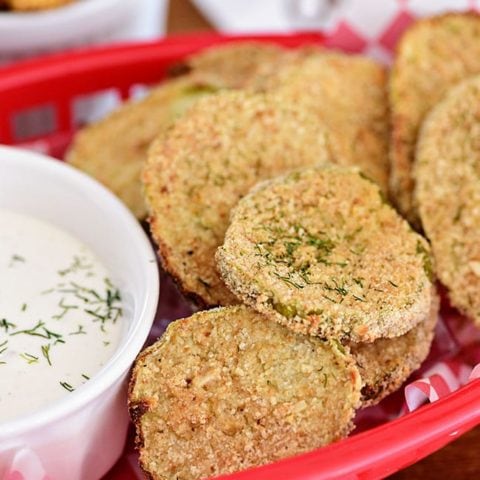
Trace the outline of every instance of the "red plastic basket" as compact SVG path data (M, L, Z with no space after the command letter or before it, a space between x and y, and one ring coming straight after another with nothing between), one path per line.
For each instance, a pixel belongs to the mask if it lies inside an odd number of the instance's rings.
M317 33L304 33L290 36L225 36L214 34L174 37L160 42L124 45L77 52L26 62L0 71L0 143L34 146L60 159L76 128L72 106L76 98L114 88L122 99L130 98L133 85L154 83L161 80L170 66L187 55L211 45L247 39L273 41L290 48L309 43L322 44L323 36ZM284 480L341 479L371 479L382 478L417 461L445 445L480 422L480 380L475 380L457 391L412 413L329 446L290 459L221 478L236 480L280 479ZM49 109L49 126L45 132L26 135L17 130L18 117L45 107ZM107 478L126 480L132 477L121 472Z

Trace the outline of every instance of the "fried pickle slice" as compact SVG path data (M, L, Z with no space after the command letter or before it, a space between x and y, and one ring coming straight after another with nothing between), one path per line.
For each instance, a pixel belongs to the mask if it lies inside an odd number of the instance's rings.
M359 402L361 385L358 370L352 357L334 345L316 338L299 335L272 322L245 306L214 309L198 313L189 318L173 322L159 341L144 351L136 361L130 384L129 408L136 427L141 466L150 478L157 480L195 480L245 469L311 450L345 437L352 428L352 419Z

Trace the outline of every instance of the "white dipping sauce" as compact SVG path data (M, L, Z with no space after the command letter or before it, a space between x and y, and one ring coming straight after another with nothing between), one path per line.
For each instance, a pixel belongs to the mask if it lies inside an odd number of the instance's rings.
M0 209L0 422L11 420L23 414L31 413L72 392L90 379L111 357L119 344L124 330L120 291L110 282L107 270L91 251L77 239L52 224L24 215Z

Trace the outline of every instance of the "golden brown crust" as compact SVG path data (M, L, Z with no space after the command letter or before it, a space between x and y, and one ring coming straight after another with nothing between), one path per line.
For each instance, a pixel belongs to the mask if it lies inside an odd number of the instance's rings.
M432 244L432 250L436 260L439 278L446 287L452 304L480 325L480 222L480 211L478 206L480 199L479 167L480 163L479 133L480 129L480 75L463 82L452 90L430 113L426 119L420 132L414 173L417 182L416 197L425 232Z
M246 306L212 309L172 323L161 340L143 352L136 361L130 385L129 409L136 426L142 468L155 480L192 480L227 473L270 462L316 448L344 437L352 428L352 419L359 402L361 385L358 370L352 357L340 351L337 346L309 337L300 336L266 319Z
M146 158L148 148L152 140L167 129L177 117L190 107L200 96L212 93L215 89L199 82L192 77L184 77L155 87L143 100L129 102L113 112L104 119L88 126L78 132L67 154L66 161L97 179L119 197L140 220L146 216L146 208L141 191L140 174L143 163Z
M38 10L44 10L58 7L66 5L73 2L73 0L3 0L5 1L0 3L4 3L13 10L23 11Z
M450 13L417 21L404 35L397 46L397 53L391 74L389 88L392 117L391 166L390 188L392 196L399 210L415 225L419 224L418 213L413 202L414 181L412 173L416 143L419 129L426 114L445 94L453 85L474 73L480 72L480 19L476 13Z
M357 362L362 380L362 407L375 405L399 388L414 371L418 369L429 353L434 334L435 327L438 319L439 299L437 295L433 295L431 308L428 317L407 333L399 337L390 339L379 339L372 343L351 344L351 352Z
M248 88L259 88L263 83L263 79L267 77L279 67L292 53L278 45L266 42L243 41L228 43L223 45L211 47L184 59L180 64L174 65L171 73L178 75L186 72L195 75L197 79L220 88L231 88L235 89Z
M230 210L245 193L257 182L303 165L314 165L330 159L324 130L310 114L276 96L235 92L223 92L201 100L175 124L166 136L152 146L143 176L146 198L150 211L151 232L158 246L165 269L177 280L183 291L207 306L235 304L239 301L225 286L216 269L214 258L216 249L223 241L224 233L228 225Z
M200 96L213 93L221 89L241 88L257 89L262 86L266 78L283 63L292 61L292 57L300 57L308 54L314 49L308 48L289 51L273 44L254 42L239 42L205 50L187 59L183 67L184 72L189 73L180 78L168 81L153 89L144 100L128 102L102 120L84 128L77 134L67 156L67 161L94 177L119 196L139 219L144 218L147 213L140 186L140 171L147 154L147 150L152 140L170 127L173 121L178 117Z
M228 287L247 304L276 321L300 333L354 342L371 342L379 338L401 336L427 317L432 299L432 265L428 243L419 235L384 201L378 186L361 175L357 169L334 166L326 166L303 169L260 184L241 200L233 211L223 246L218 249L216 257L218 267Z
M385 193L388 189L388 169L389 113L386 86L387 78L386 69L369 58L339 53L326 53L316 50L302 56L293 57L265 82L268 90L276 91L313 112L328 130L337 163L343 165L355 165L361 167L365 174L378 183Z

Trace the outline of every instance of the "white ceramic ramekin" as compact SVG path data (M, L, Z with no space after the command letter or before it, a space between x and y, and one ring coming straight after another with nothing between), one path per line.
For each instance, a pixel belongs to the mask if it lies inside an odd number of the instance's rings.
M154 253L147 237L138 223L125 206L112 194L91 178L60 162L34 153L7 147L0 147L0 207L27 214L51 222L74 235L90 247L110 271L112 277L121 290L127 327L122 342L114 355L101 371L88 382L64 398L35 413L0 424L0 479L21 478L28 480L95 480L104 475L120 455L124 445L128 423L126 388L126 378L131 365L144 344L154 319L159 293L158 270Z

